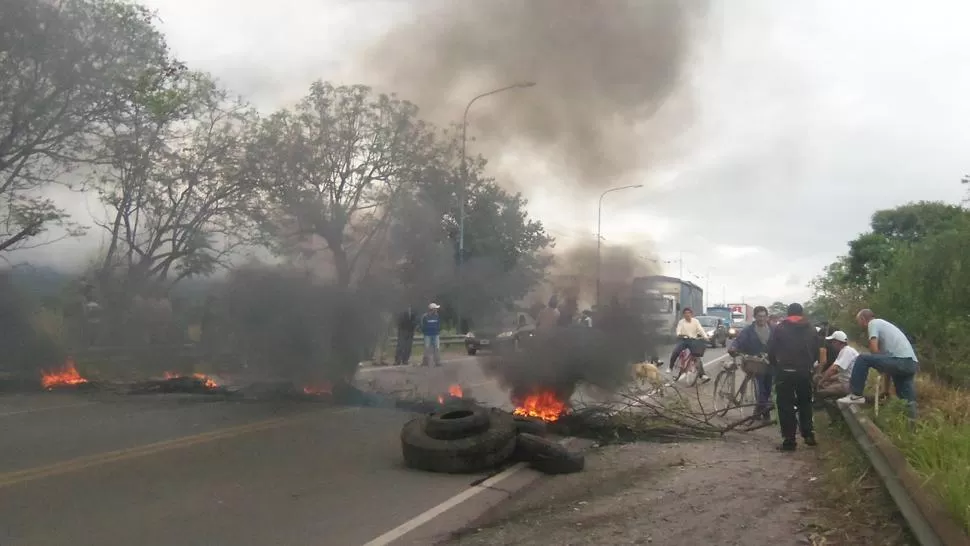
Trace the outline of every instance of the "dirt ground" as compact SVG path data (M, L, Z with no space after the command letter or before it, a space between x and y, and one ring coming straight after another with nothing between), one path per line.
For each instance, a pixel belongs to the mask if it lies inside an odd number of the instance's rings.
M725 439L671 444L645 443L608 446L588 451L586 471L571 475L541 478L536 484L512 497L471 527L438 544L447 545L633 545L652 544L696 546L700 544L735 545L798 545L823 543L814 532L816 517L812 492L817 466L813 449L800 444L798 453L779 453L775 448L779 440L777 428L773 427Z

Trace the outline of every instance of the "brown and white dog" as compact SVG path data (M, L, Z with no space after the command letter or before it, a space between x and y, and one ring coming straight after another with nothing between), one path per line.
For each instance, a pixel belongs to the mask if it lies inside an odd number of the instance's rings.
M663 384L662 376L656 365L648 362L641 362L633 365L633 379L645 384L648 382L656 386L659 386Z

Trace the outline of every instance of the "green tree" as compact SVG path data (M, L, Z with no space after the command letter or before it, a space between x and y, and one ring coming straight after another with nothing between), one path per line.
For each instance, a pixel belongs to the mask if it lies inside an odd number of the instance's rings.
M526 211L527 201L519 194L509 193L483 174L485 162L482 158L469 158L464 259L459 272L458 265L459 229L458 214L460 142L446 134L439 138L435 168L427 170L412 194L403 202L392 232L391 252L397 263L396 277L412 301L439 300L445 307L443 315L449 321L457 310L474 322L479 322L524 296L543 278L552 258L543 252L552 242L541 223L530 218Z
M900 249L920 241L927 237L967 223L969 213L961 207L941 202L920 201L891 209L881 210L873 214L871 221L871 232L862 235L850 242L847 265L845 273L854 285L862 287L871 292L877 288L881 276L892 266L894 258Z
M65 228L67 235L79 235L84 230L70 221L67 214L41 192L67 171L98 153L90 138L104 118L116 109L115 91L141 80L146 69L165 56L165 43L160 33L153 27L151 14L142 7L114 0L66 0L59 2L31 0L6 0L0 3L0 18L3 30L0 34L0 252L42 244L37 238L53 226Z
M926 238L900 251L892 268L887 272L879 289L872 299L872 307L877 313L890 319L919 341L921 364L941 377L952 382L970 383L969 349L970 333L970 228L962 226Z
M293 108L278 111L263 122L248 155L245 175L257 184L267 206L256 215L273 245L282 254L315 254L314 240L321 241L328 252L337 281L344 287L360 281L383 259L381 251L386 247L388 232L401 198L413 190L414 184L426 171L433 141L433 134L417 117L417 107L389 95L374 95L367 86L334 86L328 83L315 82L308 95Z
M782 317L786 316L788 304L783 302L777 301L768 306L768 312L771 314L777 315Z
M249 213L254 189L249 179L240 175L240 166L251 132L255 114L243 103L229 98L207 74L178 70L160 74L148 85L132 90L130 96L106 123L97 143L105 150L96 165L92 184L109 213L107 221L97 223L108 233L108 246L99 269L102 280L113 279L123 271L124 291L129 296L140 293L149 285L166 291L185 278L209 274L226 263L224 259L238 246L249 241Z

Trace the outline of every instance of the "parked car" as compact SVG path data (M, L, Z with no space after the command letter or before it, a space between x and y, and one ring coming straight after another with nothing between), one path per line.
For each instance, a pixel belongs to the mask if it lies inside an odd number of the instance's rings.
M466 334L464 341L468 355L476 355L480 350L496 352L506 350L517 350L534 335L535 324L527 320L520 320L519 326L511 328L491 327L476 328Z
M726 347L729 335L727 326L722 318L711 316L698 316L696 318L704 329L710 339L711 347L718 347L716 346Z

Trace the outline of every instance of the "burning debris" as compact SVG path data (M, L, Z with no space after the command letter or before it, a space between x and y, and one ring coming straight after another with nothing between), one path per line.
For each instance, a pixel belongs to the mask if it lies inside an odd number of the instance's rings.
M172 371L165 371L162 378L138 382L129 387L129 394L171 393L202 394L228 394L230 390L220 385L213 377L200 373L184 374Z
M304 386L303 391L304 394L314 396L333 396L333 385L328 382L323 382L319 384Z
M46 370L41 371L41 384L44 389L48 390L52 390L56 388L73 387L88 383L88 380L81 376L77 370L76 365L73 359L68 358L60 369L50 371Z
M519 416L536 418L546 422L552 422L556 421L567 412L568 407L567 402L557 396L555 392L551 391L539 391L519 399L513 401L516 407L512 414Z
M463 391L460 385L454 384L449 386L448 393L438 396L438 404L444 405L447 403L456 399L463 399Z

